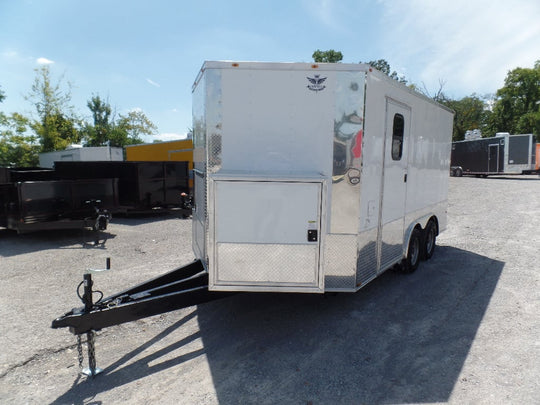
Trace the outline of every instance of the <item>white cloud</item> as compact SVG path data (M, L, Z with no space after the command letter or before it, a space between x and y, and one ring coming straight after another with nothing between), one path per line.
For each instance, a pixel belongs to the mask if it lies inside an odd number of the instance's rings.
M159 88L160 86L161 85L148 78L146 78L146 81L153 86L157 87Z
M327 28L339 32L344 32L345 30L342 20L341 22L342 13L347 13L346 5L345 7L342 2L334 0L304 0L303 4L306 11Z
M476 92L481 94L495 91L501 87L508 71L517 67L532 67L535 60L540 59L540 25L538 21L540 14L540 3L523 0L508 2L489 0L440 0L436 2L429 0L379 0L384 9L383 25L385 55L391 55L391 65L408 66L412 76L407 78L419 84L423 81L430 90L437 89L440 78L446 82L445 89L451 96L460 97Z
M41 57L36 60L36 61L38 64L43 65L53 64L55 62L53 61L43 57Z
M11 50L5 50L7 51L3 51L1 55L2 55L3 58L12 60L15 59L19 59L20 57L17 51Z

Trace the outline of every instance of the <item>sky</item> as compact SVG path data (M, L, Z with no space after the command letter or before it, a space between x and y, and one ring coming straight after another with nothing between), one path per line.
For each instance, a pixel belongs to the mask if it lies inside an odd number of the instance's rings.
M71 83L72 104L79 115L91 121L91 114L85 103L94 95L106 98L118 115L140 108L156 125L159 132L144 141L181 139L191 127L191 87L204 60L292 62L311 62L313 51L334 49L343 53L344 64L386 59L393 70L434 95L443 83L443 91L450 97L458 99L475 93L479 95L491 94L501 87L508 72L517 67L533 68L535 60L540 60L540 2L536 0L291 0L284 1L242 0L156 0L150 1L128 0L0 0L0 87L6 96L0 111L33 114L33 105L23 97L29 94L35 75L34 69L44 64L48 65L55 83L61 80L63 90L68 90L67 82Z

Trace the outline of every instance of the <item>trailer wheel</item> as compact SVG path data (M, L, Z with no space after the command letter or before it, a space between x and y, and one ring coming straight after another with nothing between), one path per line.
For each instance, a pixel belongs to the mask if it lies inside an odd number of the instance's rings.
M457 177L462 177L463 173L462 169L460 168L456 168L454 172L454 176Z
M433 255L436 246L436 242L437 230L434 221L430 220L426 226L425 231L424 229L423 258L426 260L430 259Z
M421 246L422 238L421 232L415 228L412 233L410 239L409 243L407 256L404 261L402 267L402 271L405 273L412 273L418 268L421 256L422 250Z

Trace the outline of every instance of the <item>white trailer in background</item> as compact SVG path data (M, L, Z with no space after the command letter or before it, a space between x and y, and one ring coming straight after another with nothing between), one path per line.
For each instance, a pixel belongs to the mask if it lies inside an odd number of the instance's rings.
M407 271L416 269L420 257L429 258L433 252L436 235L446 228L448 179L453 115L451 111L364 64L334 64L219 62L204 62L193 86L193 119L195 198L193 221L193 249L209 274L209 290L234 291L277 291L300 292L356 291L390 267L403 263Z
M76 146L72 146L64 150L60 151L47 152L39 154L39 163L41 168L53 168L56 161L123 161L123 148L106 146L96 147L83 147L78 145Z

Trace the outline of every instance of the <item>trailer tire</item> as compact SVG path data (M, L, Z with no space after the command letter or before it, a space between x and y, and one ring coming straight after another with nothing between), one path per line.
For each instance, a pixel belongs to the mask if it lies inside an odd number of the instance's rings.
M403 273L412 273L418 268L422 252L422 236L421 231L415 228L412 232L410 237L407 255L403 262L402 269Z
M460 168L456 168L454 172L454 176L457 177L462 177L463 173L463 170Z
M432 257L436 247L437 228L433 220L429 220L424 231L423 246L423 256L422 254L424 260L428 260Z

